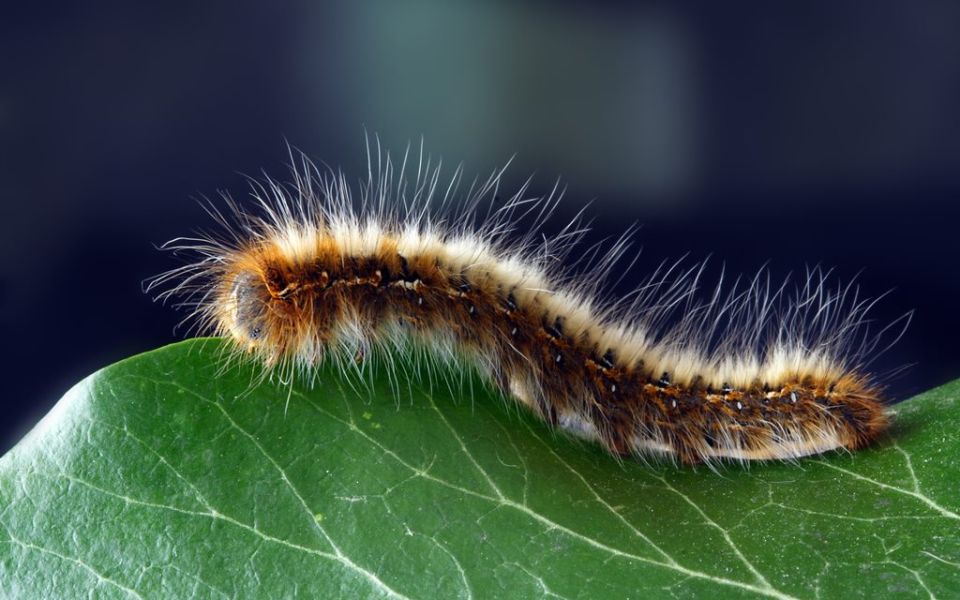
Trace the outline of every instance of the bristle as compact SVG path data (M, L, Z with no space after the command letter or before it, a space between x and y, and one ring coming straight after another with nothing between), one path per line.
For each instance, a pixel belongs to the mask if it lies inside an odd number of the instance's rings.
M165 247L197 256L196 261L156 277L147 288L163 299L177 296L197 328L233 339L237 351L248 352L280 374L312 376L321 362L331 360L348 372L378 361L395 370L394 357L413 344L441 362L468 361L502 391L555 426L596 441L617 455L658 455L690 464L718 460L790 459L840 448L857 449L878 438L888 425L880 390L863 368L881 337L870 332L865 315L871 305L852 285L830 289L826 271L811 269L798 286L774 285L766 275L718 288L705 300L699 300L704 267L665 262L620 302L605 299L604 282L619 272L632 229L603 253L589 247L575 269L558 267L558 258L570 253L587 231L579 216L558 234L541 238L541 229L561 198L557 188L543 200L526 198L526 184L511 199L499 201L500 169L482 184L473 183L458 209L453 199L463 177L460 168L445 187L421 149L419 159L405 155L399 172L377 150L367 181L354 196L341 173L322 171L302 155L293 156L292 185L268 179L251 182L258 209L246 212L226 197L226 212L211 203L208 211L224 230L219 235L176 239ZM404 178L415 162L415 180ZM485 212L478 208L487 199L492 207Z

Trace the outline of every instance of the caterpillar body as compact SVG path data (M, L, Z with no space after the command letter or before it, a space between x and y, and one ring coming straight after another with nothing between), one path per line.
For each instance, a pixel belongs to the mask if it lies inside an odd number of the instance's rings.
M596 441L616 455L663 456L689 464L725 460L791 459L836 449L857 449L878 438L889 424L879 385L864 369L864 359L876 349L881 334L871 334L865 315L873 302L861 298L853 286L828 288L826 272L814 268L794 287L772 285L764 274L697 300L703 267L664 262L631 294L617 302L605 301L602 282L621 269L631 231L602 252L588 248L577 269L561 265L587 230L579 218L555 235L538 240L544 222L562 197L556 186L545 199L527 198L527 184L505 202L498 199L502 169L459 195L463 177L459 167L447 185L440 184L440 166L408 149L398 169L378 145L369 155L369 176L355 197L343 174L319 167L303 155L291 153L292 181L250 180L256 210L244 210L224 193L225 211L208 202L207 211L221 224L222 232L173 240L164 247L193 256L193 261L154 278L147 287L162 299L178 296L198 328L224 336L280 373L311 375L322 361L333 360L348 371L377 359L385 363L412 344L437 360L468 361L502 391L556 427Z

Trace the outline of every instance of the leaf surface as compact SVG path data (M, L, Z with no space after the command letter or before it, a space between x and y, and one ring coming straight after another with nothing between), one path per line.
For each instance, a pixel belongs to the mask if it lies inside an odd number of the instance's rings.
M251 385L254 367L221 368L219 340L183 342L117 363L77 384L23 441L0 461L0 594L10 598L561 597L566 598L643 597L950 597L960 591L960 381L897 405L897 424L890 441L854 455L838 453L791 463L692 469L617 461L594 446L559 435L469 378L464 393L443 384L392 387L384 376L358 392L334 371L324 372L315 388Z

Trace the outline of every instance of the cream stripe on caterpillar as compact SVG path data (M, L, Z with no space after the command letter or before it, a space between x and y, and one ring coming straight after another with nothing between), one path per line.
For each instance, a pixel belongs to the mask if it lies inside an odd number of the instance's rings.
M376 359L395 369L394 357L412 344L426 349L432 361L468 361L499 388L555 426L600 443L616 454L665 455L689 464L714 460L790 459L838 448L856 449L878 438L888 424L879 388L863 367L891 326L872 333L865 316L871 305L852 285L829 288L828 273L813 268L796 286L773 285L763 273L744 283L739 280L699 299L703 266L663 263L623 300L607 301L604 282L622 268L631 230L602 253L592 246L572 266L559 266L587 231L578 218L554 235L540 238L543 225L561 198L556 188L544 199L528 199L525 185L508 200L498 201L501 171L459 193L463 177L459 168L449 183L440 186L440 169L422 155L405 154L398 171L377 146L371 157L368 180L353 192L342 174L321 170L302 155L293 156L292 182L251 181L256 210L248 212L224 195L225 211L210 203L207 209L223 228L217 236L173 239L165 248L189 254L195 260L155 278L147 287L161 298L179 297L197 328L228 337L281 374L312 376L321 361L332 360L348 373Z

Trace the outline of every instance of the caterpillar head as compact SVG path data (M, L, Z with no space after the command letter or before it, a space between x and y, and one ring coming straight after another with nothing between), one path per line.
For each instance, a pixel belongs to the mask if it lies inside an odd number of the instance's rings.
M240 264L225 278L226 285L222 293L218 317L221 331L231 337L238 347L257 354L269 366L273 366L286 359L291 358L314 365L322 358L323 346L317 339L323 332L319 329L322 324L330 325L333 321L316 318L318 307L325 307L307 292L319 286L302 284L301 279L267 264L260 263L252 265ZM328 277L324 271L321 285L325 285Z
M234 276L228 292L228 300L224 305L226 309L222 324L238 344L249 349L256 349L267 333L269 309L270 293L262 277L254 272L243 270Z

